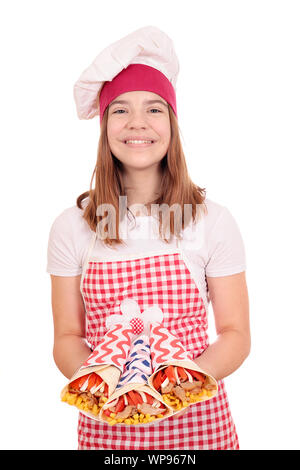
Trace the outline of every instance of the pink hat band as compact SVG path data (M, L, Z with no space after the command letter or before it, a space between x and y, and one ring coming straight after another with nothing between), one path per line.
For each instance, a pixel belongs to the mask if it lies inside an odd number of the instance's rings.
M108 105L118 96L124 93L132 91L147 91L155 93L159 95L169 103L177 118L176 96L175 91L173 86L166 76L158 70L147 65L141 64L131 64L126 68L124 69L110 81L105 82L100 93L100 123L101 123L104 113Z

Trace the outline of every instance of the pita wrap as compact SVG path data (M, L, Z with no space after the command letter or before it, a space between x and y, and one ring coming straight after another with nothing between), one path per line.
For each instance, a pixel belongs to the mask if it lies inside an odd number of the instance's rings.
M99 411L103 405L105 399L112 395L118 383L120 376L123 371L130 349L132 339L135 335L133 327L127 322L114 324L115 319L120 320L121 315L111 315L107 321L107 324L110 328L85 362L73 376L61 393L61 400L77 407L85 414L95 419L98 418ZM94 372L102 380L95 380L98 387L103 380L102 388L96 387L97 397L92 393L94 389L89 390L89 382L79 381L80 385L80 390L72 389L71 383L82 377L87 377Z
M80 368L73 376L61 392L61 400L69 404L77 407L82 413L91 418L99 420L99 412L107 399L114 391L117 385L120 375L120 370L116 367L111 365L103 366L97 366ZM81 377L84 378L82 387L86 389L81 391L80 390L76 391L72 387L72 383ZM89 382L89 378L94 372L101 380L94 379L93 382L96 382L93 388L87 389ZM95 393L92 393L94 387ZM97 385L101 387L97 389Z
M185 349L179 339L159 323L152 323L150 326L150 350L153 372L147 381L150 387L161 394L164 402L171 406L174 412L179 412L185 407L213 398L218 392L218 383L212 376L198 366L193 360L192 354Z
M173 414L171 407L163 403L161 395L149 386L148 380L152 372L152 368L150 354L149 337L146 335L141 335L134 340L126 366L119 383L115 391L102 408L100 412L100 419L107 422L112 425L122 424L123 425L144 425L154 423L168 417Z

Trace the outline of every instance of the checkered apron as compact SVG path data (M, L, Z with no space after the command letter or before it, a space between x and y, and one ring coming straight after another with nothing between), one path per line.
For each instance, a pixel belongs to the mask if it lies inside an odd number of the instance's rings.
M97 238L95 234L90 245L81 280L81 289L86 311L86 338L93 350L107 331L105 325L106 319L110 314L120 313L119 306L124 298L129 297L137 301L142 312L153 304L158 304L164 314L163 325L179 338L186 349L192 353L193 358L197 358L208 346L207 326L207 313L202 296L186 264L179 240L176 248L136 255L134 253L103 261L90 256L92 249ZM97 450L101 449L120 450L142 450L199 449L204 450L239 449L239 444L223 381L221 379L217 396L207 401L193 405L180 417L171 417L156 424L151 423L140 426L111 425L96 421L80 413L78 423L78 450Z

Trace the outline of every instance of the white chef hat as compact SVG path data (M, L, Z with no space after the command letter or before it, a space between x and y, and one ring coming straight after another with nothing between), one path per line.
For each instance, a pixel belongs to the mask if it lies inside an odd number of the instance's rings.
M74 97L79 119L90 119L99 114L101 122L105 109L113 99L125 92L139 90L150 91L158 94L168 102L177 116L175 87L179 70L179 64L172 41L164 32L153 26L148 26L139 29L107 47L95 59L92 63L81 75L74 86Z

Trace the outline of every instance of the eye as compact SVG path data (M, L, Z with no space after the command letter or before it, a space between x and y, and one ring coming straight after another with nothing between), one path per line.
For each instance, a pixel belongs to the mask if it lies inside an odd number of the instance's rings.
M151 110L150 108L150 111L152 114L161 113L162 111L156 108L152 108ZM114 111L113 110L112 114L119 114L125 112L127 112L123 109L118 109ZM154 112L154 113L152 112L153 110Z

